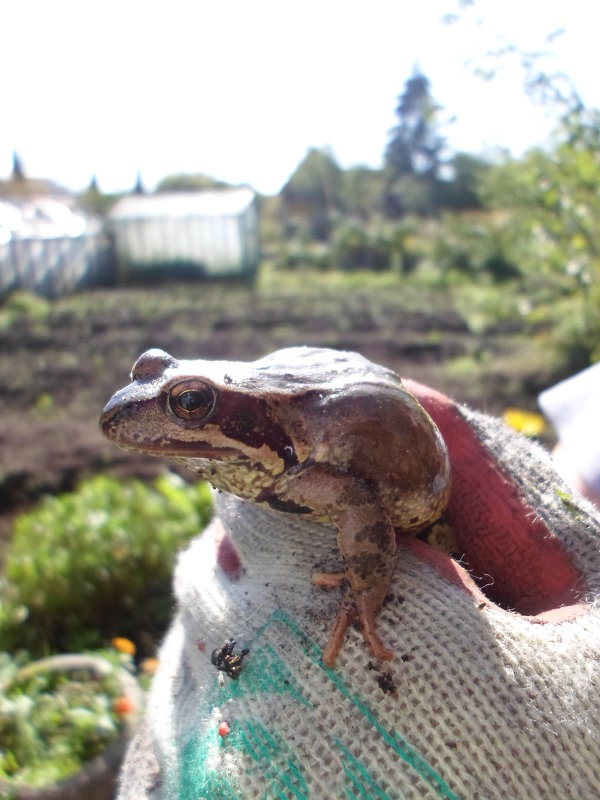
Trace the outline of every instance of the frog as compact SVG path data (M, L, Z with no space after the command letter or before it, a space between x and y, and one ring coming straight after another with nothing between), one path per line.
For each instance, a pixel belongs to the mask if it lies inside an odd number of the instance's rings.
M130 373L131 382L112 396L100 417L100 429L107 438L123 449L172 458L195 471L216 489L285 514L299 515L321 524L310 526L317 533L335 528L343 570L313 573L314 586L342 589L338 611L322 652L322 663L332 668L343 645L349 625L357 618L367 650L373 658L390 660L394 651L385 645L377 633L376 618L389 592L396 561L397 535L423 530L441 516L449 499L451 473L447 447L435 423L395 372L356 353L322 347L297 346L284 348L253 361L179 360L160 349L150 349L139 356Z

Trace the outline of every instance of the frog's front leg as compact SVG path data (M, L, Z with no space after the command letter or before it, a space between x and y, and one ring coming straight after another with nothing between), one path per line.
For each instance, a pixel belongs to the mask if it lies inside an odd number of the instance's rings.
M282 476L274 488L278 499L295 503L312 509L317 513L328 517L336 527L339 548L345 564L345 576L348 580L349 589L342 602L323 653L323 662L331 667L342 645L348 625L358 616L365 642L374 657L388 659L394 654L383 645L376 632L375 618L388 591L395 560L396 545L394 529L388 516L381 506L375 490L363 481L325 466L316 464ZM339 584L341 577L317 574L312 578L315 584L325 586Z

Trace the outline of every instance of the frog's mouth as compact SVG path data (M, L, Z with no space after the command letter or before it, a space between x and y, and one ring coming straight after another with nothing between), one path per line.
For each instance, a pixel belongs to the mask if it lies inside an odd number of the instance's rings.
M539 621L559 621L572 618L588 608L586 583L583 575L575 565L566 545L547 525L526 498L508 468L503 467L484 443L485 432L478 436L476 415L471 419L448 398L411 381L405 381L409 389L415 394L439 427L447 445L452 466L452 490L444 518L452 529L458 546L460 564L418 540L406 540L406 545L428 560L449 579L461 584L485 603L492 604Z
M119 405L118 393L107 404L100 418L99 424L102 434L122 449L151 455L177 458L183 460L200 458L209 461L221 461L247 458L242 451L229 445L219 445L200 439L196 428L192 437L185 439L185 427L181 431L181 438L177 439L172 436L163 436L153 431L152 420L140 414L140 401L135 401L125 405ZM157 417L162 418L162 410Z
M162 457L175 458L183 462L202 459L208 461L215 461L219 462L235 460L247 460L247 456L239 450L231 447L217 447L210 443L197 440L188 442L184 441L175 442L171 439L142 437L135 432L127 433L119 426L114 418L100 420L100 426L103 434L121 449L133 452L143 451L145 454Z

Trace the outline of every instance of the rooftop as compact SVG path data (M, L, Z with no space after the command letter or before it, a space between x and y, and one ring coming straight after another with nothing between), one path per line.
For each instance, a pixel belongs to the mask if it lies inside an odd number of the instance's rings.
M158 217L219 216L240 214L251 204L255 196L251 188L243 187L238 189L217 190L193 192L159 193L150 195L130 195L119 200L111 210L109 215L112 220L119 220Z

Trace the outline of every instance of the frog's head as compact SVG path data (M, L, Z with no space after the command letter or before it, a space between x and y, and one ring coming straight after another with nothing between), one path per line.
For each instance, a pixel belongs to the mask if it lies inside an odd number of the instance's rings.
M100 427L105 436L122 448L185 460L233 461L259 463L270 472L278 472L297 463L296 445L285 426L272 412L263 390L259 391L250 365L242 362L207 361L179 361L162 350L153 349L141 354L131 372L131 383L115 393L106 406L100 419Z

